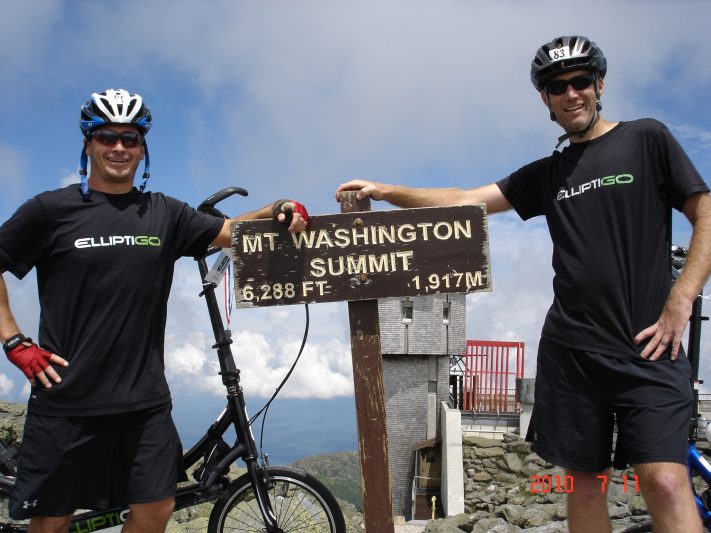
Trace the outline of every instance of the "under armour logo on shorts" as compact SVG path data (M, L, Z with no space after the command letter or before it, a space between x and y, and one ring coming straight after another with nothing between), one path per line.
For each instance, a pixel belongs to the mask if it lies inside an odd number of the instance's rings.
M31 507L33 508L37 506L37 501L36 499L32 501L25 500L22 505L23 509L28 509Z

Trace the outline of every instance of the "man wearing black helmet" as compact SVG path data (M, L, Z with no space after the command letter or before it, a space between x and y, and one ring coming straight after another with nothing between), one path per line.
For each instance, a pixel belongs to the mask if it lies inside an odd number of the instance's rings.
M0 337L9 360L19 367L32 384L16 486L9 501L12 518L31 518L30 532L66 532L74 510L81 508L103 509L128 503L130 510L124 529L133 533L163 532L173 510L173 497L182 466L182 447L171 417L171 400L164 372L163 349L167 307L175 260L183 256L200 256L211 245L230 247L230 221L200 213L183 203L160 193L144 192L148 171L148 153L145 138L152 124L151 113L139 95L122 90L108 90L94 95L82 108L80 125L85 137L81 158L81 184L42 193L24 203L0 229L0 273L7 271L20 278L36 267L41 310L38 343L22 334L10 310L6 285L0 275ZM299 202L279 200L273 205L236 217L241 220L274 217L283 222L291 211L289 231L303 231L308 225L308 214ZM141 160L145 160L144 180L139 190L134 187L135 172Z
M525 166L498 182L476 189L419 189L355 179L339 186L336 197L346 190L404 207L419 207L485 203L489 214L514 209L522 219L545 215L553 244L554 300L545 320L539 346L534 410L529 435L538 454L574 476L574 489L568 496L568 520L571 533L610 531L606 500L598 475L609 473L614 423L619 427L614 464L630 463L635 468L657 532L702 531L686 473L688 427L691 411L690 367L680 346L693 302L711 271L711 200L705 183L666 126L652 119L623 122L609 122L600 113L607 63L599 47L583 36L563 36L540 47L531 65L531 79L550 115L565 131L558 144L571 140L563 150ZM672 289L670 270L671 207L684 213L693 227L688 263Z

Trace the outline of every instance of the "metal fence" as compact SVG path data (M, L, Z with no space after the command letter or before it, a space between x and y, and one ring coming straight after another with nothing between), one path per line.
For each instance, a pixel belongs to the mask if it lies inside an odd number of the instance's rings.
M516 378L523 378L524 362L524 342L518 342L468 340L464 357L463 396L463 410L481 412L515 412L518 408L518 402L516 398Z

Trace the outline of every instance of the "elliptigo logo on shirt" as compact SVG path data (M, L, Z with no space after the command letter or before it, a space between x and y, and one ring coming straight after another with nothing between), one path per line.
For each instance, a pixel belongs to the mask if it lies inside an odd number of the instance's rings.
M629 174L619 174L621 175L608 176L601 178L597 178L590 181L569 189L561 189L557 195L557 200L559 201L580 195L591 190L599 189L603 187L615 185L624 185L632 183L634 179L633 175Z
M128 235L120 236L116 235L114 236L89 237L76 239L74 244L76 248L85 248L111 246L148 246L159 247L161 243L159 236L132 236Z

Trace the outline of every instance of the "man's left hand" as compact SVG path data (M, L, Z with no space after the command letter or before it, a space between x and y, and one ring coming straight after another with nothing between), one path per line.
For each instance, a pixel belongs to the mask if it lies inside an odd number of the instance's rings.
M289 232L294 233L304 231L309 228L310 218L304 205L294 200L277 200L272 207L272 213L275 219L281 223L287 224Z

